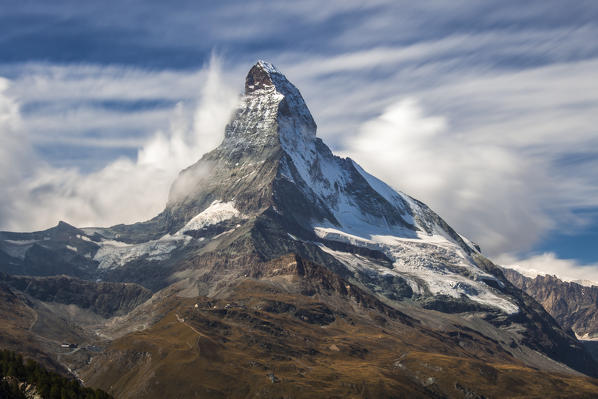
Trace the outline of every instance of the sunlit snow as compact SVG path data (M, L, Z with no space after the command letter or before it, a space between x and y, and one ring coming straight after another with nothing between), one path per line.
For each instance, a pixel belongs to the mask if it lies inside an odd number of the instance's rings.
M230 219L234 217L240 217L241 213L236 209L233 202L223 202L216 200L206 209L193 218L181 229L176 234L181 234L187 231L198 230L202 229L204 227L222 222Z

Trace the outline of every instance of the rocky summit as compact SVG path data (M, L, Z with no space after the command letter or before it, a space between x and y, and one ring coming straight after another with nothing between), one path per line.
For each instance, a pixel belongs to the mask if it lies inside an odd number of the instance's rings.
M394 189L368 173L352 159L336 157L316 134L317 126L299 90L274 66L261 60L250 69L245 81L245 92L224 133L223 142L177 176L164 211L149 221L106 228L77 228L62 222L49 230L30 233L0 232L1 318L11 321L0 327L0 344L18 350L121 398L358 397L432 397L436 398L543 397L559 391L565 398L598 396L598 366L570 329L562 328L535 300L511 284L500 269L482 255L478 246L458 233L422 202Z

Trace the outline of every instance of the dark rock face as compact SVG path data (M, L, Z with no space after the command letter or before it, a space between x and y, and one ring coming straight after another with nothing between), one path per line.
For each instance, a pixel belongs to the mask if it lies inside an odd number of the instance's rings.
M516 286L538 301L563 328L572 330L579 336L593 337L598 335L598 286L587 287L573 282L565 282L555 276L545 275L539 275L534 278L527 277L514 270L505 268L503 271L506 277Z
M83 309L87 309L105 318L127 314L152 296L151 291L133 283L112 283L104 282L96 283L65 276L39 277L0 275L0 281L15 289L43 302L52 302L64 304L75 304Z
M245 94L250 94L257 90L264 89L270 86L273 86L273 83L269 73L260 65L256 63L250 70L246 78L245 89Z
M309 308L303 308L296 311L294 315L298 318L306 322L311 324L326 325L330 324L335 321L335 318L332 311L324 304L318 303Z

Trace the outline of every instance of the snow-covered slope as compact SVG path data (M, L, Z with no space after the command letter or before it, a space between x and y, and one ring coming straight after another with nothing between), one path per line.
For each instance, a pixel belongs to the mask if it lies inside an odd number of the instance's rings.
M129 244L121 241L113 240L103 240L99 243L100 247L92 260L99 262L98 269L110 269L124 266L131 262L140 260L141 259L147 262L154 262L166 260L171 252L178 247L187 243L191 238L187 236L179 235L172 236L166 235L157 240L151 240L147 242L135 244Z
M176 233L179 235L189 231L199 230L205 227L213 225L236 217L240 217L241 213L236 209L233 202L223 202L216 200L206 209L193 218L181 229Z
M103 240L98 243L99 247L93 259L99 263L99 269L110 269L124 266L131 262L142 260L149 262L156 262L168 259L171 252L188 244L192 239L191 233L202 230L234 218L243 218L242 214L236 209L233 202L223 202L216 200L207 208L195 216L182 228L174 234L166 234L158 239L140 243L128 243L113 239ZM197 238L203 241L203 237Z

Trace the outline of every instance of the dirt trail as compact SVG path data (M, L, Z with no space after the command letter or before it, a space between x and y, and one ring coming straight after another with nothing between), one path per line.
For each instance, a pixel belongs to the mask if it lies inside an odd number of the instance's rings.
M199 347L199 341L200 337L203 337L209 339L209 337L202 333L192 326L186 322L185 321L177 312L175 315L178 321L183 324L189 328L198 335L195 345L197 347Z

